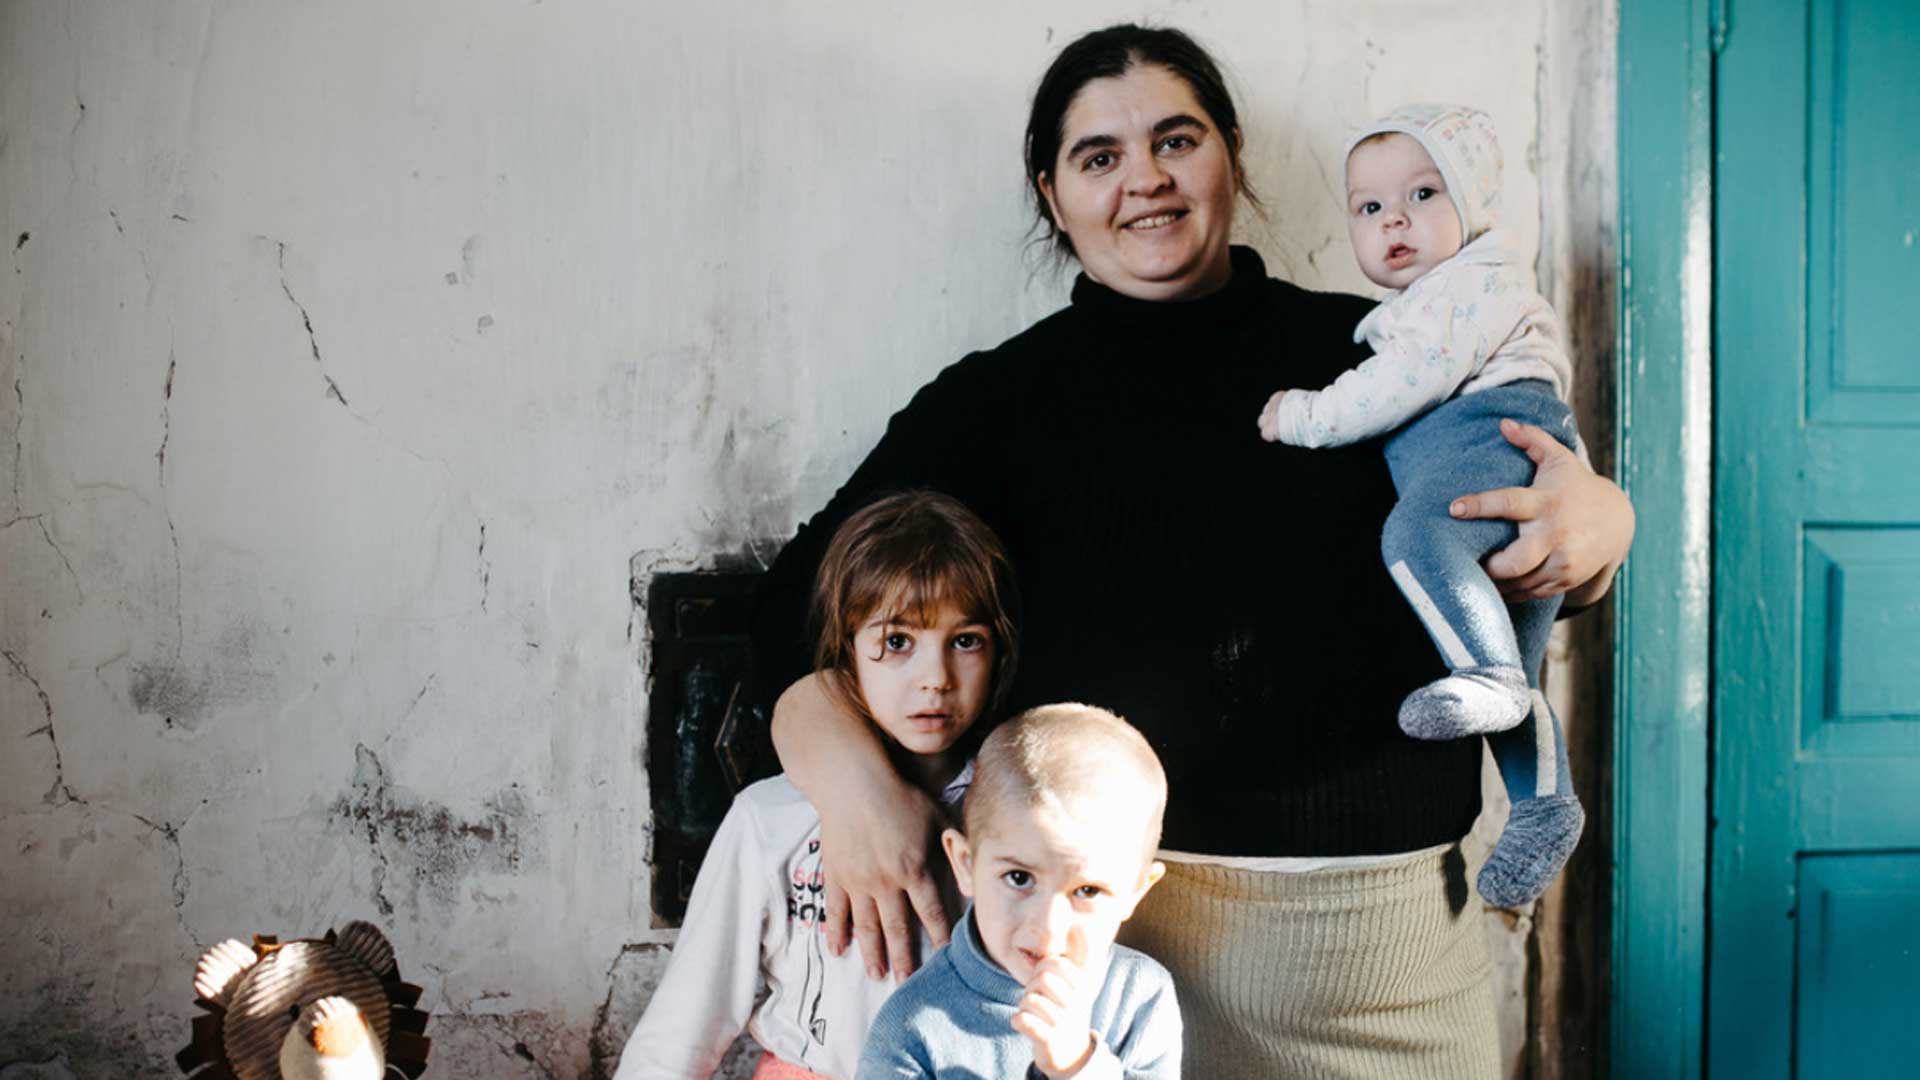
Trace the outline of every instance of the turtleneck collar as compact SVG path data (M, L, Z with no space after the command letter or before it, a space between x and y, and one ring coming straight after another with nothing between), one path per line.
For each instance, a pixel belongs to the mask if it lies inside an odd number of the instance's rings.
M1008 1005L1017 1005L1024 992L1024 987L988 955L979 937L970 905L953 932L947 952L956 974L969 989L984 998Z
M1205 296L1191 300L1145 300L1126 296L1094 281L1083 272L1076 279L1071 292L1071 303L1075 309L1103 319L1147 323L1164 321L1174 308L1182 315L1209 321L1234 317L1248 311L1261 295L1267 275L1263 260L1253 248L1235 245L1230 250L1232 277L1225 286Z
M1018 1006L1026 988L989 955L979 937L970 904L953 931L946 953L959 979L973 992L983 998L1010 1006ZM1092 973L1098 984L1104 984L1107 965L1111 963L1112 953L1110 948Z

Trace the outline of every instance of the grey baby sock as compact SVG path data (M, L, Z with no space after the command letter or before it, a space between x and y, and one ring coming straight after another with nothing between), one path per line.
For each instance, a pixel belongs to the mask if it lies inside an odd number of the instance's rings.
M1537 898L1560 872L1578 843L1584 824L1584 811L1573 795L1551 795L1515 801L1506 827L1476 879L1480 895L1498 907L1516 908Z
M1483 735L1509 730L1525 719L1531 708L1531 694L1526 676L1520 667L1500 665L1462 668L1407 695L1399 710L1399 725L1408 735L1425 740L1442 740Z

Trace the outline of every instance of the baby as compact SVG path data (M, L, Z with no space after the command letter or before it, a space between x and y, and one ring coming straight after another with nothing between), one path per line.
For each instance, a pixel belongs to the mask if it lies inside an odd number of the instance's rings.
M965 832L947 828L942 841L962 892L973 902L946 946L896 992L874 1021L858 1072L859 1080L919 1077L1021 1080L1035 1071L1048 1078L1178 1078L1182 1030L1170 975L1157 962L1112 940L1165 867L1154 859L1166 797L1165 773L1143 735L1109 712L1086 705L1060 704L1031 709L989 734L979 753L964 807Z
M623 1051L615 1080L707 1080L744 1027L765 1050L755 1080L851 1080L871 1021L893 986L868 976L855 951L834 957L824 946L819 814L790 781L779 775L748 787L735 799L701 865L669 967ZM914 492L883 498L851 515L833 536L819 570L814 595L818 670L830 692L875 724L902 774L950 804L964 792L972 729L997 717L1015 668L1017 599L1010 563L997 537L969 509L943 494Z
M1367 341L1375 354L1318 391L1287 389L1273 394L1259 420L1264 438L1302 447L1339 446L1386 434L1385 452L1399 499L1383 530L1382 549L1389 572L1438 647L1451 673L1407 696L1398 719L1407 733L1430 740L1487 734L1514 807L1508 825L1477 879L1482 895L1503 907L1521 905L1542 893L1570 857L1583 825L1557 720L1538 691L1540 667L1560 598L1506 605L1480 560L1515 540L1516 526L1505 520L1454 520L1448 508L1460 495L1531 483L1535 464L1501 434L1503 419L1534 424L1579 453L1579 439L1564 399L1571 377L1558 318L1504 251L1494 225L1501 159L1490 118L1476 109L1413 104L1394 111L1351 137L1346 158L1348 225L1360 268L1371 281L1392 291L1357 325L1354 341Z

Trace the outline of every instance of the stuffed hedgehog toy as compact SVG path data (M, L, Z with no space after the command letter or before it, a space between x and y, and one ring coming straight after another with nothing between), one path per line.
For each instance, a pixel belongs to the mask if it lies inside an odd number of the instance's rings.
M430 1041L423 1034L428 1014L413 1007L422 990L400 980L391 946L378 928L357 920L320 939L302 939L281 944L272 936L256 936L252 948L231 939L213 947L198 961L194 983L198 1005L207 1012L193 1021L193 1041L175 1057L179 1067L196 1080L383 1080L394 1072L416 1079L425 1070Z

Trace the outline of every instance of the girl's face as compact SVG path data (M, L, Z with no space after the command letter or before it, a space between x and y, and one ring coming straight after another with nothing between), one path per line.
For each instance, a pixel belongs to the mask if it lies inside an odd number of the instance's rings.
M1229 239L1236 191L1230 143L1238 133L1217 130L1185 81L1162 66L1137 65L1118 77L1093 79L1080 90L1064 115L1062 144L1053 169L1037 178L1055 222L1072 242L1074 253L1090 278L1124 295L1145 300L1196 299L1225 285L1231 276Z
M918 755L937 755L949 749L971 727L988 699L996 647L987 625L950 605L941 605L920 617L878 612L854 635L855 672L861 695L872 718L890 738L908 752Z

